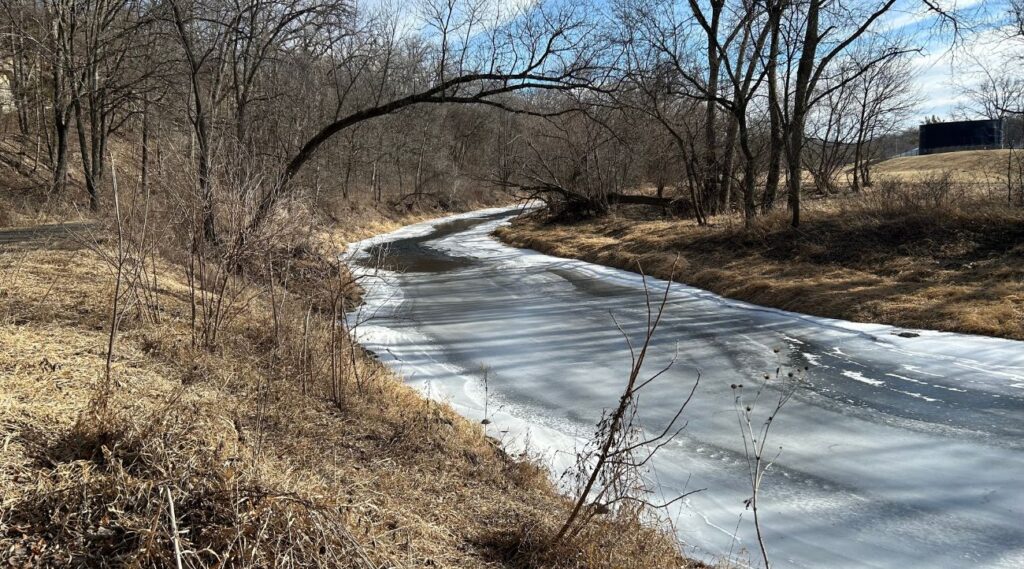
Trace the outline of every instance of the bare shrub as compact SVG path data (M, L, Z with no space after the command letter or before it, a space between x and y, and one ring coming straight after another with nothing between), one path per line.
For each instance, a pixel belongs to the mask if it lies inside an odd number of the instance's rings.
M594 436L587 447L577 455L577 467L568 473L574 477L578 489L572 510L552 541L555 543L578 536L591 520L597 516L614 513L620 515L640 517L649 509L663 508L694 492L679 496L664 504L653 504L647 500L648 488L642 474L658 450L675 438L683 428L676 426L684 410L694 395L700 380L699 373L685 401L681 401L676 413L660 432L649 435L645 434L638 423L639 394L670 368L675 359L665 367L644 379L641 375L651 342L663 315L672 283L667 285L658 306L652 305L645 277L644 282L648 319L641 345L635 348L629 338L621 328L631 354L631 369L625 388L617 406L600 419Z
M907 181L890 178L880 178L876 184L873 192L866 192L867 197L864 202L884 212L914 211L923 208L931 210L959 208L977 199L963 182L957 180L950 171L936 174L929 174L916 181Z
M1006 181L1006 198L1007 204L1024 207L1024 155L1020 149L1011 149L1007 156L1005 179Z
M103 261L109 270L113 288L111 295L104 373L100 389L95 395L92 404L100 415L104 415L114 385L113 370L117 337L123 321L130 312L134 312L136 320L159 321L159 306L155 290L157 286L155 248L152 239L149 190L139 182L127 195L123 195L118 182L117 162L111 157L111 187L113 199L113 215L109 227L103 228L112 235L112 239L90 229L76 237ZM147 261L151 261L154 272L150 275L147 271Z

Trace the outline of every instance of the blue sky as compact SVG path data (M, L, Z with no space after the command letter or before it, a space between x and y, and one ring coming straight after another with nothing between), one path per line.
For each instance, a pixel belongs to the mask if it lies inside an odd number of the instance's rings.
M1003 27L1006 23L1008 0L945 0L942 5L955 9L965 24L958 42L950 26L942 25L938 16L928 11L920 0L906 0L887 17L883 25L906 33L912 44L922 48L922 54L915 56L914 66L918 73L914 79L922 96L922 103L915 121L934 114L945 118L957 111L963 99L957 88L957 81L970 83L976 80L979 63L996 70L1005 65L1010 47L1002 36Z
M1008 0L930 0L957 15L963 25L959 38L954 34L951 26L943 23L941 18L927 8L922 0L899 0L896 6L877 23L881 29L900 32L905 36L909 45L920 48L922 52L914 57L915 82L921 95L921 104L914 118L909 121L908 127L923 121L924 117L934 115L947 118L960 109L963 98L957 87L957 81L971 83L980 63L993 69L999 69L1007 63L1009 46L1000 33L1007 20ZM383 9L415 28L421 26L416 2L405 0L361 0L360 6L371 9ZM540 0L489 0L489 4L505 13L514 14L516 9L532 5ZM855 7L860 4L867 9L878 6L882 0L832 0ZM1024 49L1023 39L1015 48ZM599 6L608 0L596 0Z

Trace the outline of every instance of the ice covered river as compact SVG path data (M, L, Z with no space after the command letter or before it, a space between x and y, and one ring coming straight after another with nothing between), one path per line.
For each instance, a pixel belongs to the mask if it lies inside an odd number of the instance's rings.
M1024 567L1024 342L859 324L800 315L729 300L699 289L673 285L665 315L654 341L647 371L653 372L675 357L675 364L649 388L641 403L641 421L653 433L668 421L701 373L696 395L685 412L686 430L658 454L649 477L662 499L703 488L668 511L691 556L759 565L751 515L744 505L750 491L732 384L743 383L747 393L757 389L767 371L808 368L807 379L774 424L769 446L780 452L764 483L759 506L773 567L858 568ZM488 210L416 225L354 245L348 253L368 292L356 332L361 342L428 396L445 400L469 419L483 419L485 403L483 376L488 377L489 434L542 456L557 474L574 461L574 450L592 430L602 411L617 402L630 368L628 349L615 321L636 340L642 333L647 316L642 281L637 274L504 246L489 234L511 216L508 210ZM383 270L367 268L385 253ZM666 282L650 279L651 289L663 288Z

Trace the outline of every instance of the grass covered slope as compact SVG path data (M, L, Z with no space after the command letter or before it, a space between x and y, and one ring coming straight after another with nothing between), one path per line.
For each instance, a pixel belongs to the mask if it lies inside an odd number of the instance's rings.
M545 471L528 461L507 456L496 443L444 405L426 400L340 335L335 362L329 355L329 315L312 310L317 271L306 271L293 291L282 274L279 289L252 284L213 349L192 345L190 292L182 265L164 256L156 261L155 297L139 301L157 310L127 311L114 352L112 382L107 390L104 381L113 282L110 269L92 250L51 235L49 239L13 239L0 245L0 558L16 567L111 566L195 567L682 567L673 541L625 516L603 519L575 540L552 548L546 545L570 507L554 488ZM333 397L327 381L332 364L342 368L341 397ZM375 231L394 227L398 220L372 223ZM350 228L344 238L365 236Z
M1020 158L1020 151L1002 150L976 150L942 153L919 156L909 156L890 159L872 166L873 175L880 178L890 178L908 181L919 180L923 178L947 175L965 182L981 183L1002 181L1006 179L1007 168L1011 166L1015 169Z
M1024 210L966 200L962 207L914 199L901 204L875 196L838 200L810 207L798 231L789 227L784 212L759 220L755 228L746 231L736 219L719 219L713 227L699 227L691 221L637 217L623 210L607 218L568 224L552 224L537 216L520 220L497 233L507 243L548 253L670 278L676 258L675 280L729 297L792 311L847 320L995 336L1024 340Z

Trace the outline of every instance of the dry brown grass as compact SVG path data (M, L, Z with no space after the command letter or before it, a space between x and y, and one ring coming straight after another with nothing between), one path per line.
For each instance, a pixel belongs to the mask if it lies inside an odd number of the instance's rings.
M678 254L677 280L733 298L793 311L848 320L996 336L1024 340L1024 212L962 188L934 180L909 190L905 185L881 187L863 196L811 202L799 231L789 228L784 211L759 220L754 230L745 230L738 218L720 218L713 227L700 227L688 220L639 218L624 210L608 218L567 225L552 225L539 218L523 220L499 232L500 237L514 245L630 270L641 266L646 273L668 279Z
M70 159L69 172L66 192L62 195L55 195L50 190L52 179L44 140L37 146L34 138L6 131L0 139L0 228L28 226L79 219L83 211L87 211L88 204L81 173L77 170L81 160Z
M952 152L919 156L912 156L890 159L873 166L874 175L880 177L896 178L905 181L915 181L924 177L948 174L961 181L966 183L1005 180L1007 165L1011 150L976 150L972 151Z
M111 284L110 270L86 249L37 243L0 247L0 557L18 567L87 566L174 567L175 537L185 567L683 567L673 540L627 515L605 519L554 551L546 545L567 513L568 502L555 491L544 470L526 460L508 456L480 431L444 405L425 400L359 350L345 377L373 378L364 391L351 389L342 406L328 401L321 381L301 390L295 364L297 322L305 311L293 308L283 316L285 332L275 337L265 289L227 326L216 351L191 346L188 295L182 267L161 260L159 270L160 322L128 318L122 327L115 359L113 397L102 409L94 405L104 367ZM338 242L401 224L394 220L367 220L367 229L347 227ZM317 330L326 329L323 317L314 315ZM171 532L171 504L178 533ZM308 301L294 293L295 307Z

